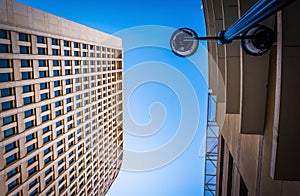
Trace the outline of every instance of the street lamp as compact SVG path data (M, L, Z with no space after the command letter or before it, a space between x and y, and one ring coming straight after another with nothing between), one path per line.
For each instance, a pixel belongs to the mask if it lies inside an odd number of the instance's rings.
M199 44L198 41L201 40L217 40L219 44L230 44L232 40L241 39L241 46L248 54L252 55L257 56L261 55L265 53L270 49L272 45L275 40L275 34L269 27L257 24L275 13L295 0L259 0L256 4L251 7L247 12L232 25L226 30L220 31L217 36L207 37L198 37L197 33L193 30L189 28L181 28L175 31L172 35L170 41L170 46L174 54L181 57L187 57L193 55L197 50Z

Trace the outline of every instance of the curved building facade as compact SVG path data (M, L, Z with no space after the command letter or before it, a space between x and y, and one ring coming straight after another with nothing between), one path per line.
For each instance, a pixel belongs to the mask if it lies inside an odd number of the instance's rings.
M299 154L300 144L299 112L300 108L300 65L300 42L298 34L300 27L297 23L300 19L300 2L296 1L260 23L276 31L276 41L269 52L261 56L252 56L243 51L239 41L234 41L230 44L224 45L219 45L214 41L208 41L209 59L209 86L212 95L217 96L217 106L216 119L220 128L218 165L217 172L217 195L230 196L230 195L281 196L300 195L300 158ZM219 31L227 29L251 7L257 1L215 0L208 0L203 2L207 34L209 36L217 35Z

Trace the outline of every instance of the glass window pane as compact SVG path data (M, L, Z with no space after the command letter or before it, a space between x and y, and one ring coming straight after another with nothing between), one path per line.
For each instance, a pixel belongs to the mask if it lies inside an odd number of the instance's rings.
M0 44L0 53L8 53L8 45L4 44Z
M9 68L9 60L5 59L0 59L0 68Z
M11 88L4 88L6 89L1 89L1 97L11 96L12 95L12 91Z
M40 43L45 43L45 38L41 36L37 36L37 42Z
M14 154L6 158L6 164L8 164L16 160L17 158L16 154Z
M29 47L25 46L20 46L20 54L29 54Z
M0 38L3 39L7 39L7 31L5 30L0 29Z
M46 61L44 60L39 60L39 66L41 67L45 67L46 65Z
M24 80L31 79L31 75L30 72L22 72L22 80Z
M8 110L12 108L12 101L6 101L8 102L3 102L2 105L2 110L5 111L3 110Z
M20 33L19 34L19 39L20 41L24 41L28 42L29 41L29 37L28 34Z
M6 116L8 117L4 117L3 120L3 125L5 125L13 122L14 121L13 116Z
M11 81L11 75L8 73L0 73L0 82L6 82Z
M14 135L14 129L13 128L9 128L11 129L4 130L4 137L6 138L11 136Z
M30 67L30 61L28 60L21 60L21 67Z
M40 90L47 89L47 83L41 83L40 86Z
M29 85L25 85L27 86L23 86L23 93L30 92L31 92L31 86Z
M27 98L23 98L23 102L25 106L26 105L32 103L32 97L25 97Z
M28 110L24 112L25 118L29 117L33 115L33 111L32 110Z
M47 75L46 71L40 71L39 74L40 74L40 78L44 78L48 76Z

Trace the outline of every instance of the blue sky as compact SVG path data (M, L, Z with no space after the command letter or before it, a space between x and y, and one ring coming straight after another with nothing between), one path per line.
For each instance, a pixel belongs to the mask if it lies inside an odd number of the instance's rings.
M199 155L199 150L205 135L207 103L207 56L205 48L201 45L197 53L190 58L181 58L174 55L169 48L169 38L174 30L181 27L189 27L195 30L200 37L205 35L203 12L201 8L201 0L191 0L187 1L171 0L160 1L156 0L131 0L127 1L121 0L110 1L90 0L86 1L72 0L45 0L41 1L35 0L18 0L18 1L53 14L123 38L124 56L124 129L124 144L125 152L124 163L118 177L107 194L109 196L121 196L125 195L136 196L195 196L203 195L203 187L204 157Z

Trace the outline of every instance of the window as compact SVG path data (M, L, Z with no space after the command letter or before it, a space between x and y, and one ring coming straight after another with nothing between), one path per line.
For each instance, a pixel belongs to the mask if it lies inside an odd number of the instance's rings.
M29 47L27 46L20 46L20 54L29 54L30 52Z
M41 94L41 100L45 100L48 99L48 93L45 93Z
M85 49L87 49L87 45L86 44L82 44L82 48Z
M72 93L71 92L71 88L67 88L66 90L66 94Z
M24 105L28 105L28 104L32 103L32 97L27 97L23 98L23 101Z
M50 153L51 150L50 147L44 150L44 155L48 155L46 154Z
M61 106L61 101L57 101L56 103L55 101L55 107L57 107Z
M49 120L49 115L44 115L46 116L42 116L42 122L44 122L48 120Z
M79 52L78 51L74 51L74 56L79 56Z
M45 176L46 176L52 171L51 168L47 169L45 172Z
M61 91L59 90L58 90L53 93L55 93L55 97L60 96L61 95Z
M56 132L58 137L60 135L62 134L62 129L61 129Z
M71 84L71 80L69 79L66 80L66 85L67 85Z
M4 130L4 137L6 138L11 136L14 135L15 131L14 132L14 128L10 128L6 130Z
M67 107L67 112L71 111L72 109L72 107L70 106Z
M76 42L74 42L74 48L79 48L79 44Z
M48 76L47 75L46 71L41 71L39 72L40 78L44 78Z
M36 172L36 170L37 172L36 167L31 168L29 171L28 169L28 174L29 176Z
M41 83L40 86L40 90L47 89L47 83Z
M0 82L4 82L11 81L11 77L10 73L0 73Z
M8 38L7 33L7 31L5 30L0 29L0 38L3 39L7 39Z
M28 146L27 149L27 153L28 153L35 149L35 144L32 144Z
M54 81L54 87L56 87L60 86L60 81Z
M59 55L59 50L57 49L52 49L52 55Z
M70 75L71 74L71 70L67 69L65 71L65 75Z
M70 42L68 41L64 41L64 45L65 47L69 47L70 46Z
M51 161L51 157L49 157L45 159L44 162L46 164L50 162Z
M19 182L17 178L16 180L15 180L8 184L8 190L10 191L11 190L19 184Z
M9 45L4 44L0 44L0 53L9 53L8 46Z
M36 188L35 190L33 190L30 194L30 196L34 196L37 195L38 191Z
M46 50L47 49L43 48L38 47L38 54L41 55L45 55L46 54Z
M58 165L61 165L63 163L63 159L62 159L58 161Z
M57 121L59 122L56 122L56 127L58 127L62 125L61 121Z
M11 96L12 94L12 89L10 88L4 88L6 89L1 89L1 97Z
M28 110L24 112L24 114L25 118L29 117L33 115L33 110Z
M11 101L5 101L7 102L3 102L2 105L2 111L8 110L12 108L13 108L13 102Z
M45 37L39 36L37 36L37 43L45 43Z
M62 178L59 180L59 184L61 184L64 180L64 178Z
M53 191L52 188L50 189L46 192L46 196L50 195L52 192Z
M28 60L21 60L21 67L30 67L30 61Z
M0 59L0 68L9 68L10 67L9 64L9 60L5 59Z
M67 98L66 100L68 104L69 103L71 102L71 98Z
M32 79L31 78L31 73L29 72L22 72L22 80Z
M59 111L56 111L56 117L60 116L61 114L61 110L57 110Z
M14 149L15 147L16 149L16 142L13 142L5 146L5 152L8 152Z
M59 156L62 152L63 154L63 149L62 147L59 151L58 149L58 154Z
M23 93L31 92L32 90L31 86L29 85L25 85L27 86L23 86Z
M45 105L41 107L42 111L43 112L48 110L48 105Z
M30 121L25 123L25 128L28 129L32 127L33 127L33 120Z
M33 187L33 186L37 184L37 179L33 180L33 181L29 183L29 189Z
M62 140L61 140L57 142L57 147L58 147L63 144Z
M68 130L72 128L73 127L72 124L69 124L68 126Z
M26 138L26 142L28 142L35 138L34 135L34 133L27 135Z
M9 124L13 122L14 122L14 120L13 116L6 116L8 117L3 117L3 125Z
M40 60L38 61L39 63L40 68L41 67L45 67L46 65L46 60Z
M11 178L12 177L16 174L18 173L18 169L16 168L13 169L7 173L7 179Z
M33 157L28 160L28 166L29 166L35 162L36 160L36 156Z
M43 127L43 134L48 133L46 132L50 131L49 127L45 127L44 129Z
M64 50L64 56L70 56L70 51L68 50Z
M60 74L59 75L59 70L54 70L53 72L54 76L59 76Z
M15 154L12 155L6 158L6 163L7 165L11 163L16 160L17 160L17 155Z
M58 60L53 60L53 66L59 66L60 65Z
M20 33L19 34L19 41L21 41L28 42L29 40L29 35L28 34Z
M56 39L52 38L52 45L58 45L58 39Z

